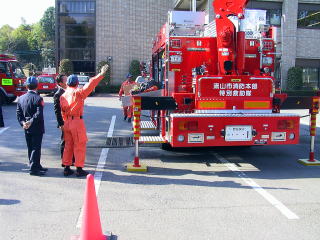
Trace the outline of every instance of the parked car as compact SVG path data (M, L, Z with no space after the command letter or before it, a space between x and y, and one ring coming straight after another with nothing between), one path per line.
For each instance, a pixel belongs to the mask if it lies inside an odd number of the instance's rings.
M88 83L90 78L89 76L81 75L77 75L78 77L79 83L78 87L81 88L86 84ZM92 96L95 92L95 88L91 94Z
M54 75L40 75L37 77L38 83L38 89L37 91L42 94L42 93L47 94L54 94L56 91L58 87L57 86Z

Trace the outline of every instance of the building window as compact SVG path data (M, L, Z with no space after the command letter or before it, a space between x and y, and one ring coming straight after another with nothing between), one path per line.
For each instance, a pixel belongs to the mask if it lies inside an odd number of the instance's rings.
M57 5L57 29L58 41L57 48L59 49L58 54L58 61L65 58L70 59L73 63L75 73L83 72L89 75L95 75L95 27L96 23L95 8L96 4L95 1L89 0L58 0Z
M281 25L281 21L282 11L281 9L271 9L267 10L267 24L274 25L279 25L277 26Z
M303 67L303 88L310 89L319 89L319 68L311 68Z
M302 28L320 29L320 4L299 4L298 13L297 27Z
M266 10L266 18L267 24L274 25L278 26L281 25L282 7L282 3L275 2L261 1L250 1L247 6L248 9L255 9Z
M297 67L301 67L303 71L303 88L306 89L319 89L320 87L320 60L316 59L296 59L296 65Z
M90 1L92 2L76 1L63 1L65 2L60 2L59 7L60 13L94 13L95 11L95 2Z

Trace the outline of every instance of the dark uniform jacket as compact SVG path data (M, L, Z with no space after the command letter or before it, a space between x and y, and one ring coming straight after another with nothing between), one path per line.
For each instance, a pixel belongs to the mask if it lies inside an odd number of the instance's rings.
M44 128L44 124L43 109L44 103L42 97L37 94L36 92L32 91L28 91L27 93L19 97L17 105L17 119L21 126L23 126L23 122L31 121L31 126L26 130L26 133L33 134L42 134L45 132Z
M64 125L64 123L61 112L60 99L61 95L66 91L63 88L59 87L59 88L56 93L55 93L53 98L54 100L54 109L58 124L57 126L59 129L59 127Z

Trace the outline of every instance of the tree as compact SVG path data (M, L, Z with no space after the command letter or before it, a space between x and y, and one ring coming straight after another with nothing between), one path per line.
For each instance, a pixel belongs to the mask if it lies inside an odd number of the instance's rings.
M31 62L37 66L40 70L44 65L52 65L55 61L54 51L55 41L55 11L54 7L49 7L45 12L40 22L32 25L27 25L25 19L21 18L22 23L18 28L14 29L8 25L5 25L0 28L0 52L6 52L11 53L17 55L20 62L24 65Z
M54 52L55 44L55 8L53 7L49 7L45 12L42 17L40 21L40 23L41 29L43 34L44 32L43 38L41 51L41 55L45 66L49 65L53 65L55 61L55 56Z
M298 67L291 67L288 71L287 88L289 90L299 90L302 88L303 84L303 73L302 68Z
M132 60L129 68L129 74L130 72L133 76L133 79L135 79L141 74L140 67L140 62L137 60Z
M71 75L73 72L73 64L71 60L67 59L63 59L60 61L59 68L59 72L60 74Z
M12 34L12 33L14 29L8 25L3 25L0 29L0 51L3 52L12 52L13 41Z
M49 7L45 12L43 16L40 21L40 24L44 33L45 33L45 40L50 41L54 41L55 39L55 8L53 7Z

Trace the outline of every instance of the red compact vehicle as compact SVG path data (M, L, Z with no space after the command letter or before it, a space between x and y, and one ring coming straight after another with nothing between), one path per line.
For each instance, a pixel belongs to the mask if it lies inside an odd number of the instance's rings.
M26 93L26 89L24 85L26 78L22 69L19 63L14 55L6 54L1 54L0 52L0 98L2 98L2 102L12 103L17 97L22 95Z
M38 87L37 91L41 94L54 94L57 89L57 85L55 80L55 76L53 75L40 75L37 77L38 83Z

